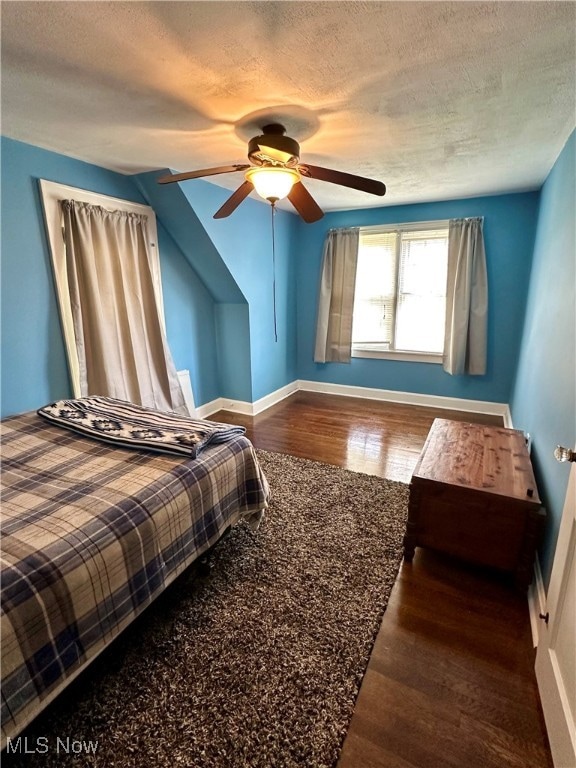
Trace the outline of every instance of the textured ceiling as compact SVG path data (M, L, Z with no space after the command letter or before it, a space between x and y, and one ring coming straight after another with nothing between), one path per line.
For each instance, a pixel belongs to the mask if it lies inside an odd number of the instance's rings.
M302 161L380 179L389 187L384 199L318 181L305 182L324 210L464 197L530 189L540 186L575 124L575 2L266 2L2 2L2 134L128 174L167 167L180 171L246 161L246 139L257 133L262 116L282 119L301 146ZM232 189L243 181L239 173L210 179Z

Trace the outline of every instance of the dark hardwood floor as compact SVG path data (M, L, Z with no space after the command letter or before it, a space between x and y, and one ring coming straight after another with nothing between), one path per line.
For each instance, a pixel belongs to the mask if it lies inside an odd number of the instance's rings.
M445 556L417 549L413 564L403 563L370 658L338 768L552 768L533 669L534 659L526 598L513 590L507 578L458 563ZM442 410L300 392L253 418L221 410L209 418L243 425L256 448L296 455L408 483L434 417L501 424L500 418Z

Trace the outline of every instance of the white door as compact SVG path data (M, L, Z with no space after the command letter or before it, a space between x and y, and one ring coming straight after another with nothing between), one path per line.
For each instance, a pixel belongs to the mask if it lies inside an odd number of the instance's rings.
M540 633L536 659L536 675L555 768L576 768L576 464L572 464L547 597L546 608L549 618L547 625Z

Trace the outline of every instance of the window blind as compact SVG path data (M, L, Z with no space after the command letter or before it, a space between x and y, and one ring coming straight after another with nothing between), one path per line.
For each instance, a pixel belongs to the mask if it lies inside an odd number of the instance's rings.
M398 237L398 232L367 232L360 235L356 281L352 339L353 343L370 343L388 346L392 345L394 333L394 322L396 307L396 296Z
M448 222L436 222L436 226L401 225L380 229L366 229L360 232L352 338L353 345L366 350L385 351L389 350L440 354L443 350L448 240Z
M447 259L448 238L446 229L404 232L401 235L398 277L398 291L396 323L396 348L410 351L441 352L443 348Z

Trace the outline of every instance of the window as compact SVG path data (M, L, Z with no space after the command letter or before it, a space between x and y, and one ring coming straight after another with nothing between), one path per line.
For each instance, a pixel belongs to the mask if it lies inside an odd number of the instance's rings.
M354 356L396 357L406 355L408 359L440 359L444 344L448 247L448 222L435 222L424 225L415 224L361 229L360 234L353 317L352 344Z

